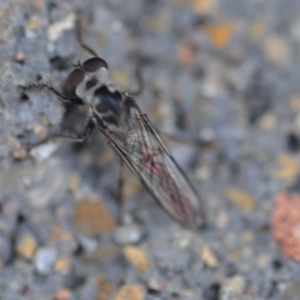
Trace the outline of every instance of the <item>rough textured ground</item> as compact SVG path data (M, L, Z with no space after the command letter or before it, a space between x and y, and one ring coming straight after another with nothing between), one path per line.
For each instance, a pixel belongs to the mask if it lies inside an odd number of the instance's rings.
M299 64L300 34L300 1L181 0L157 1L120 0L102 1L19 1L1 0L0 8L0 300L27 299L99 299L132 300L185 299L189 300L244 299L300 299L300 257L299 175L300 77ZM217 143L214 149L203 149L188 143L170 142L172 152L195 186L205 206L207 225L197 232L186 231L167 217L140 184L127 172L125 189L132 225L117 226L118 206L117 200L118 161L100 134L94 134L86 145L76 145L60 140L28 152L25 145L38 143L50 134L60 131L80 133L87 119L84 110L62 105L51 93L38 91L22 94L18 86L38 82L48 83L61 88L75 61L88 57L79 46L75 31L75 13L78 9L85 19L84 40L108 62L113 79L124 89L135 89L136 83L133 75L140 55L150 58L152 62L144 69L145 91L136 100L158 129L184 139L211 138Z

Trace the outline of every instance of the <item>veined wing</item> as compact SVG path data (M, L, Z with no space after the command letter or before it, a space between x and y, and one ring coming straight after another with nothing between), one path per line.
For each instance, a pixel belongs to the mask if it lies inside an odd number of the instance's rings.
M104 132L107 138L125 163L131 170L141 181L148 190L162 206L173 218L186 227L194 229L200 227L203 222L203 211L200 206L200 202L186 176L177 164L159 135L150 122L147 117L140 109L132 98L132 116L134 124L131 130L127 133L122 132L122 134L113 131L109 131Z

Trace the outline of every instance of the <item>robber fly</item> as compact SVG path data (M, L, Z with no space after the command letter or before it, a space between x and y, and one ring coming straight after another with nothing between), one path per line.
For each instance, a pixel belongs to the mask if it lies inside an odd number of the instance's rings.
M134 99L127 93L121 90L109 80L107 62L90 50L95 56L82 63L78 62L66 81L66 87L70 97L65 96L52 87L43 84L38 87L46 88L68 103L76 105L88 105L89 119L82 138L76 140L81 142L87 140L95 127L106 137L109 144L121 159L141 182L163 208L177 221L185 227L193 229L200 227L203 223L203 212L198 198L188 179L176 162L168 149L146 115L141 110Z

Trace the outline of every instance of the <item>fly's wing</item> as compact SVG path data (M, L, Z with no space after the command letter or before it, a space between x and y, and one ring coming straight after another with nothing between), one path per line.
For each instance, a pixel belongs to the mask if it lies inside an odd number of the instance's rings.
M200 227L203 223L203 212L200 206L200 202L186 176L177 164L155 129L133 99L132 101L133 110L132 113L134 125L130 132L121 134L113 131L106 132L105 135L125 163L131 170L141 181L148 190L172 217L184 226L193 229Z

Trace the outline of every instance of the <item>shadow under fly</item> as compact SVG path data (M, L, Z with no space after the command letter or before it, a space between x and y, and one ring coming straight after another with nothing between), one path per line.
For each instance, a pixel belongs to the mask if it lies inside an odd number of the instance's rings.
M174 159L169 150L158 133L149 120L147 116L140 108L130 93L121 90L110 81L107 62L98 56L91 48L82 43L79 23L78 28L78 36L81 46L93 56L82 63L78 62L74 65L74 69L69 75L66 81L66 86L69 96L64 95L53 87L43 84L39 84L23 87L23 91L34 89L44 89L53 93L61 100L72 105L87 105L89 118L83 134L77 137L59 136L75 142L85 142L96 128L105 137L109 145L120 158L121 164L121 175L123 174L122 169L125 164L141 182L149 192L171 217L185 227L194 230L204 224L204 212L200 201L187 177ZM122 189L124 177L120 176L119 183L119 197L123 209L124 203ZM142 92L142 83L140 71L136 73L139 86L138 92Z

